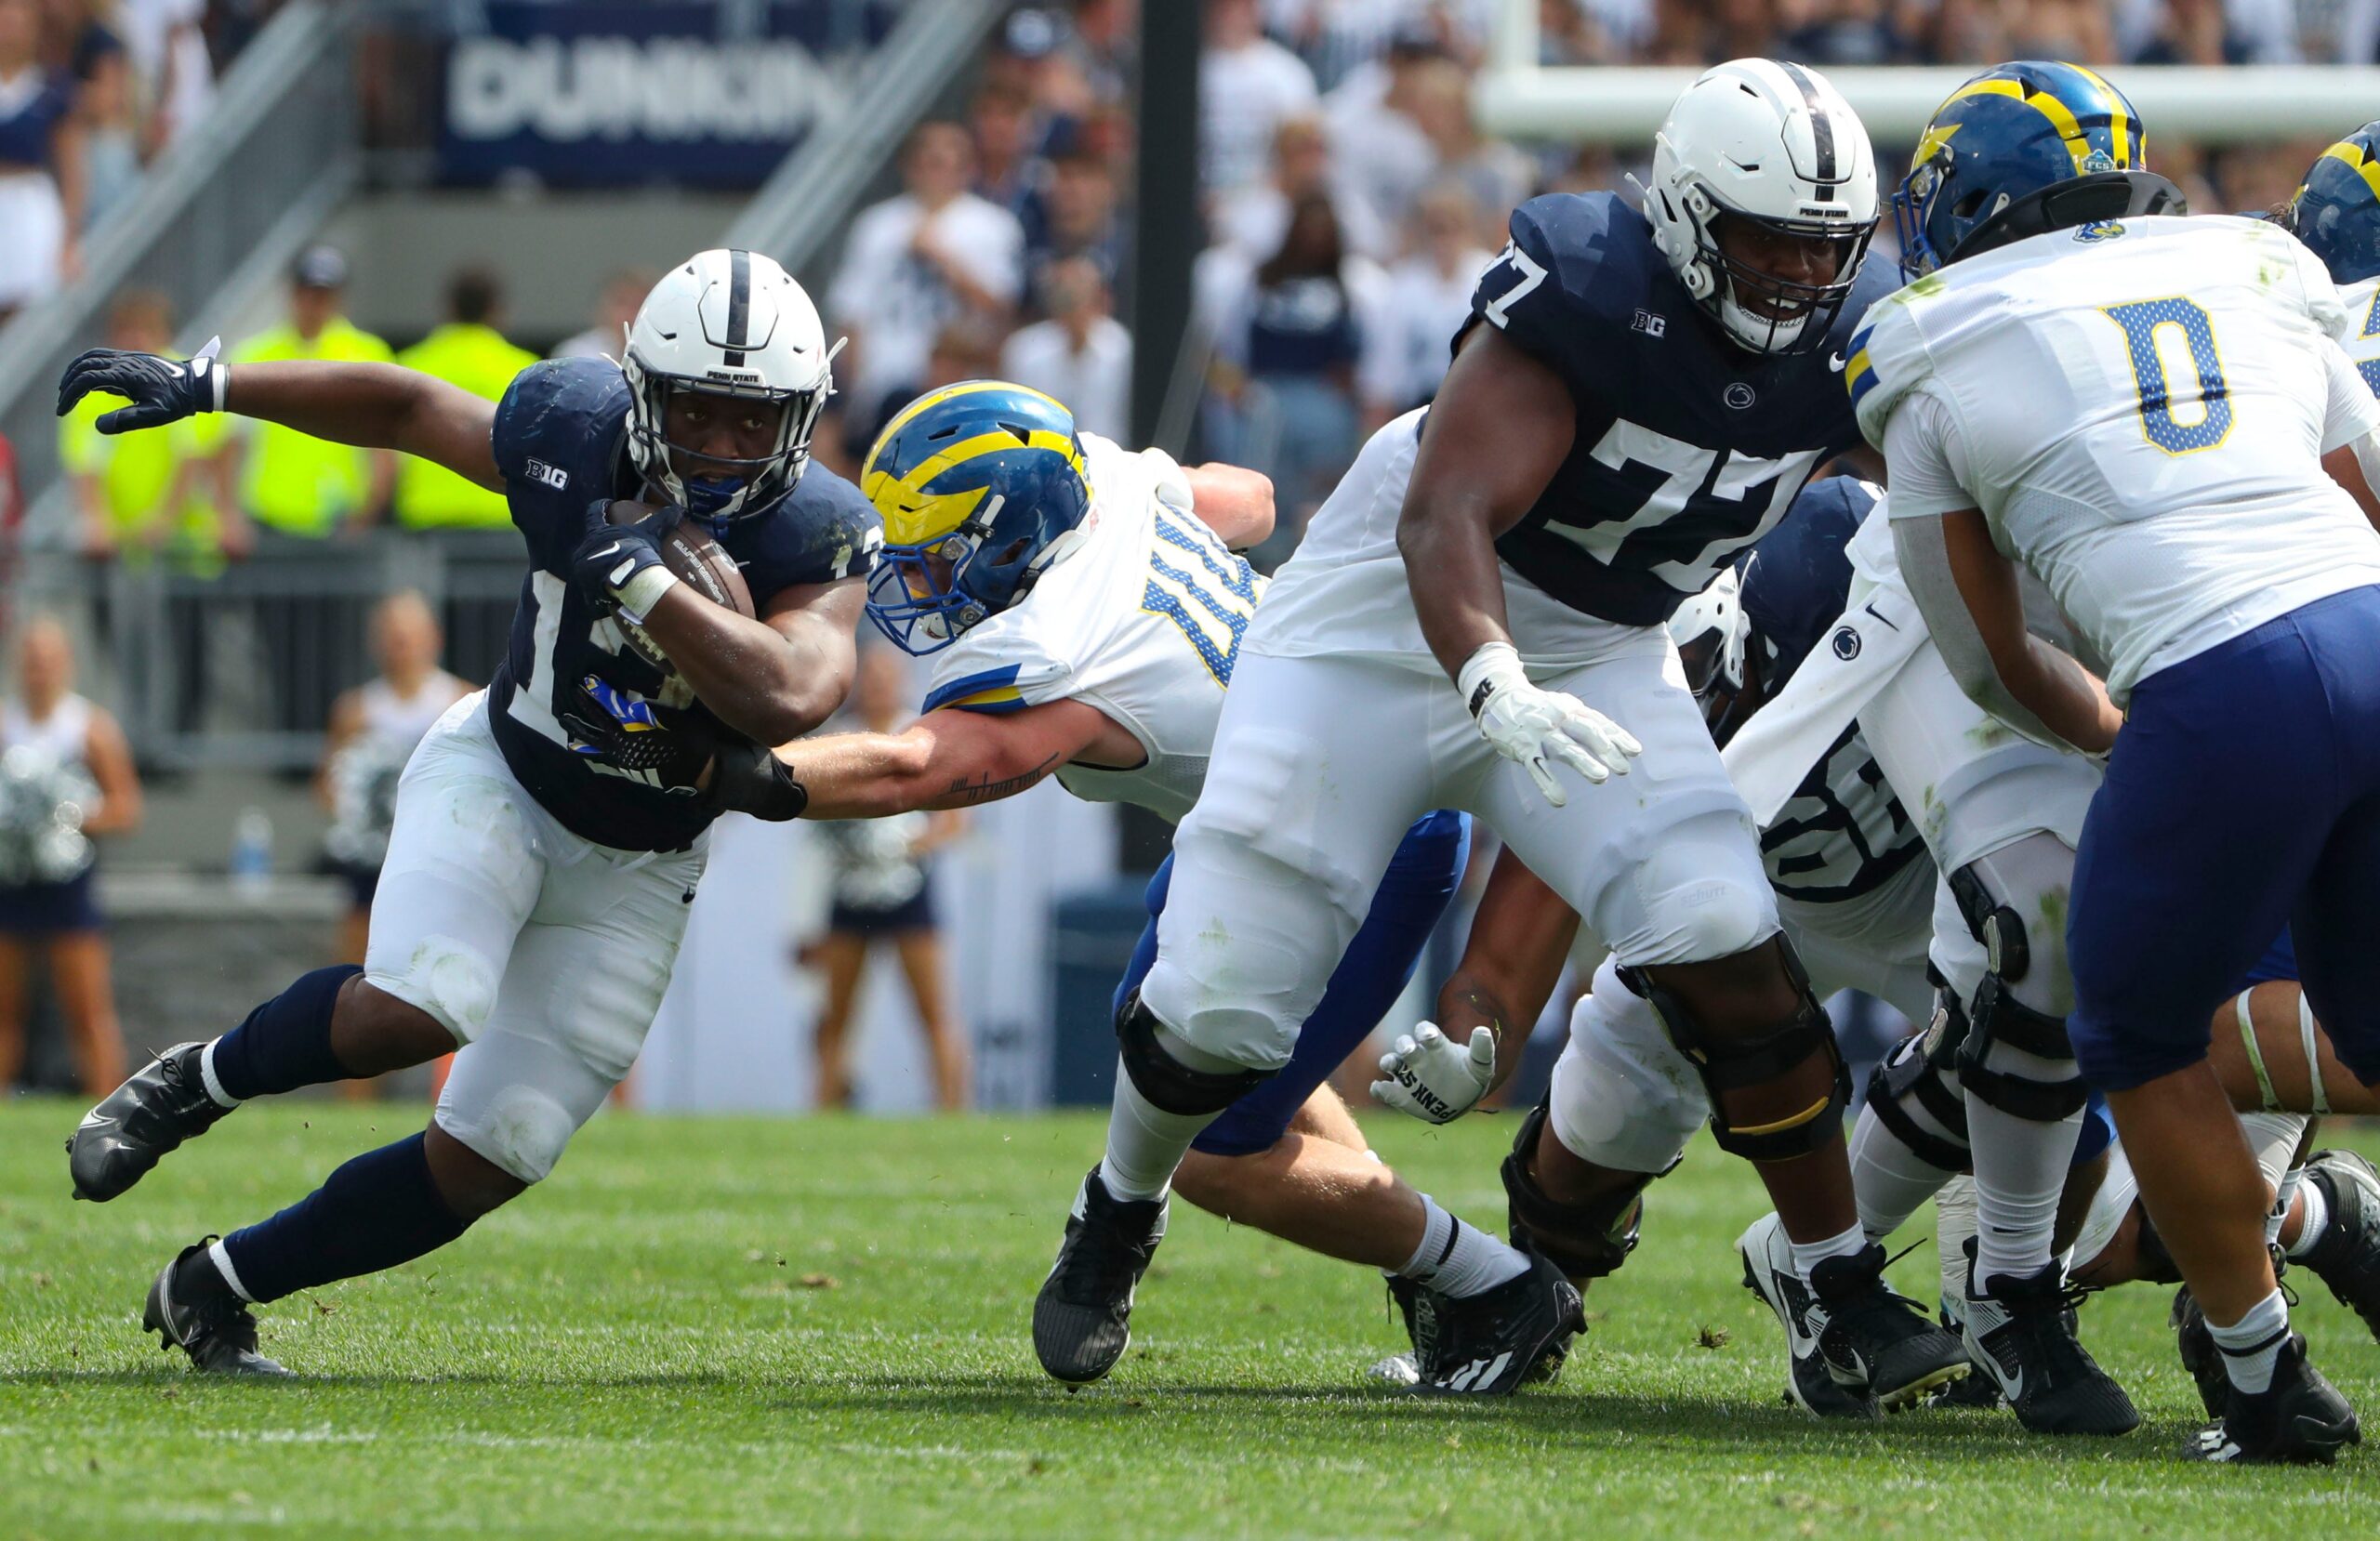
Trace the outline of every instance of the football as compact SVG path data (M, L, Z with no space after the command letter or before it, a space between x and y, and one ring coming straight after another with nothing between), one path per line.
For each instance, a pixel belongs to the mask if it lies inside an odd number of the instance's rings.
M698 525L681 521L659 545L665 566L698 596L747 617L757 615L753 598L735 560ZM616 622L636 652L668 674L675 670L664 652L642 628L621 619ZM606 515L609 524L631 524L650 515L654 506L635 500L622 499L613 501Z

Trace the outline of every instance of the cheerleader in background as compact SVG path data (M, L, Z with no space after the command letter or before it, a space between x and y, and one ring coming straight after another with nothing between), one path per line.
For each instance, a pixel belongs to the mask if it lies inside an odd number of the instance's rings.
M65 629L52 618L36 617L25 627L19 649L17 697L0 705L0 1089L16 1083L23 1064L29 967L36 946L44 952L86 1094L99 1097L123 1080L126 1069L111 981L109 948L95 894L92 837L128 832L141 820L141 793L126 741L112 715L72 691L73 660Z

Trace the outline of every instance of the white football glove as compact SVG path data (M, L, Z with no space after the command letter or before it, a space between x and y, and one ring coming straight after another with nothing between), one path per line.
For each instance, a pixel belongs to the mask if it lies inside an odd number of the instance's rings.
M1523 765L1551 806L1564 807L1567 799L1548 761L1558 759L1595 784L1628 770L1627 760L1641 752L1641 744L1620 726L1567 693L1541 689L1529 682L1515 649L1507 643L1488 643L1479 648L1464 664L1457 682L1483 736L1503 756Z
M1382 1079L1372 1083L1369 1090L1378 1101L1432 1125L1446 1125L1471 1110L1490 1088L1495 1070L1496 1036L1486 1025L1473 1030L1467 1048L1447 1038L1437 1026L1424 1021L1410 1034L1401 1035L1379 1062Z

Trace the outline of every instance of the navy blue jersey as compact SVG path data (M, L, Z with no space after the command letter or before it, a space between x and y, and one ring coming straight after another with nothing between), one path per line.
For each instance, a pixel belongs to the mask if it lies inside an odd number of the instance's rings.
M1854 722L1844 731L1762 834L1763 853L1773 885L1782 893L1811 902L1843 902L1871 892L1925 854L1922 836L1891 789ZM1845 547L1877 500L1866 483L1837 476L1803 490L1781 522L1756 544L1741 563L1741 599L1748 629L1747 649L1765 696L1774 699L1811 651L1831 633L1846 607L1854 571Z
M1540 195L1514 211L1509 246L1483 274L1473 297L1473 321L1485 320L1561 376L1575 403L1576 438L1569 453L1529 513L1497 543L1504 562L1560 601L1593 616L1628 625L1657 626L1778 520L1815 466L1862 441L1840 375L1849 336L1868 305L1893 290L1888 263L1871 263L1817 349L1790 356L1761 356L1733 344L1686 293L1656 248L1644 216L1613 194Z
M665 729L683 731L710 717L681 678L665 676L628 647L617 624L598 612L568 579L568 564L587 528L589 507L596 499L639 497L645 488L626 450L630 394L618 366L599 357L535 363L514 380L497 407L492 441L513 520L525 537L532 567L524 581L507 653L488 689L493 732L514 775L562 824L582 837L617 850L659 850L684 849L707 823L690 784L668 784L665 772L625 770L580 752L559 718L573 708L582 678L589 675L650 701ZM852 483L813 463L788 494L767 510L707 528L737 562L759 609L789 586L865 575L882 539L876 513Z

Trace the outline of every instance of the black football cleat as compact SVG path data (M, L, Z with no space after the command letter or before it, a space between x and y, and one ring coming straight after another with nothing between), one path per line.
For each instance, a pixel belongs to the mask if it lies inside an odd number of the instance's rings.
M204 1084L200 1060L205 1046L194 1042L178 1045L163 1052L89 1111L66 1144L75 1198L99 1202L111 1200L130 1189L169 1152L205 1131L231 1110L210 1097Z
M1882 1415L1873 1398L1862 1391L1837 1384L1818 1345L1827 1319L1808 1286L1794 1271L1791 1244L1774 1212L1756 1219L1736 1244L1744 1270L1743 1285L1767 1305L1784 1329L1790 1356L1786 1400L1816 1416L1834 1418L1873 1418Z
M2329 1219L2320 1236L2308 1250L2294 1259L2320 1278L2338 1300L2357 1313L2376 1337L2380 1337L2380 1173L2362 1156L2343 1150L2328 1150L2315 1153L2307 1163L2305 1181L2319 1186L2328 1205Z
M1136 1288L1166 1231L1167 1200L1130 1202L1111 1197L1095 1166L1085 1179L1055 1262L1035 1302L1032 1337L1038 1359L1048 1375L1073 1385L1096 1381L1111 1370L1130 1343L1129 1319Z
M2230 1387L2222 1363L2220 1350L2188 1285L2177 1289L2169 1314L2169 1324L2176 1333L2176 1346L2181 1363L2191 1378L2209 1418L2223 1418Z
M1810 1286L1825 1320L1818 1335L1818 1348L1832 1378L1845 1389L1866 1394L1886 1412L1921 1405L1932 1390L1967 1374L1970 1364L1961 1338L1943 1330L1915 1302L1893 1291L1883 1277L1886 1258L1881 1245L1871 1241L1859 1253L1825 1259L1813 1269Z
M1992 1411L2003 1405L1997 1383L1970 1358L1968 1374L1937 1388L1927 1398L1924 1405L1933 1410L1962 1411ZM1964 1337L1964 1324L1950 1298L1944 1297L1937 1320L1945 1331Z
M1973 1281L1974 1253L1969 1245L1970 1284L1964 1306L1964 1341L1968 1359L1996 1386L2027 1430L2043 1434L2121 1435L2137 1427L2141 1417L2122 1386L2103 1370L2078 1340L2073 1309L2081 1291L2069 1289L2055 1260L2028 1277L1992 1276L1978 1294Z
M288 1377L292 1372L258 1351L258 1324L247 1304L225 1284L208 1251L212 1237L183 1250L154 1280L148 1294L143 1318L143 1330L159 1333L164 1349L181 1348L198 1370L217 1374Z
M1416 1317L1427 1319L1427 1328L1417 1336L1417 1392L1489 1396L1510 1394L1525 1382L1546 1377L1538 1373L1550 1356L1566 1356L1570 1340L1586 1329L1580 1293L1552 1261L1527 1251L1528 1271L1478 1294L1457 1298L1425 1288Z
M2265 1392L2250 1395L2227 1386L2227 1400L2221 1420L2198 1433L2184 1453L2202 1461L2247 1464L2331 1464L2342 1449L2360 1443L2358 1417L2347 1401L2307 1361L2304 1337L2294 1334L2279 1349L2272 1382Z

